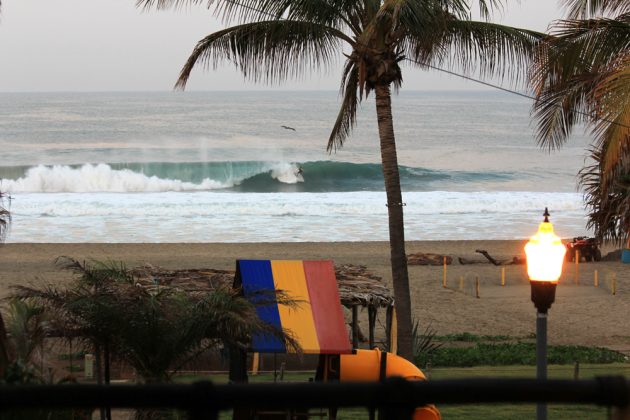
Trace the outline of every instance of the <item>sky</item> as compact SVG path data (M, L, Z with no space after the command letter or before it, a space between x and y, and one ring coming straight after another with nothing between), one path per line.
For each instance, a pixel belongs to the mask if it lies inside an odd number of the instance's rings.
M191 7L183 10L143 11L135 8L135 0L3 0L0 22L0 92L99 91L165 91L171 89L183 64L198 40L224 26L205 6ZM244 80L231 64L226 63L214 71L194 70L188 85L187 90L255 90L266 89L335 90L339 88L341 61L326 73L309 73L301 78L278 85L255 84ZM501 23L545 32L550 22L563 16L556 0L511 0L502 16L493 20ZM440 90L487 89L480 85L435 71L428 72L408 68L404 73L404 88L414 90Z

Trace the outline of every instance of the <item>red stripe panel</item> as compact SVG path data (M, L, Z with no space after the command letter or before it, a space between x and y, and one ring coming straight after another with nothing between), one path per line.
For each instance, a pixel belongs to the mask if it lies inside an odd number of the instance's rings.
M303 261L304 271L310 299L321 354L347 354L352 352L345 324L333 265L332 261Z

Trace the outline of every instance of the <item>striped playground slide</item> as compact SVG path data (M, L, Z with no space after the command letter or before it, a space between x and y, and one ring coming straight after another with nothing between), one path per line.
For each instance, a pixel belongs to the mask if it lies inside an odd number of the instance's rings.
M270 260L237 260L236 286L241 285L245 297L251 297L254 301L256 295L263 291L282 291L289 297L299 302L295 308L275 303L257 307L257 312L260 318L278 329L290 333L299 344L305 354L347 354L352 352L342 310L332 261ZM251 351L265 353L287 353L287 348L280 338L261 333L254 336Z

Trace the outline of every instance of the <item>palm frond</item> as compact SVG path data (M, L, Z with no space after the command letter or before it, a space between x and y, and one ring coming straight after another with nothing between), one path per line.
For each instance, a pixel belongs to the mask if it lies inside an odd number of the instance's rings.
M437 55L431 64L440 65L447 64L451 67L461 68L467 74L479 74L482 78L497 77L503 80L507 80L515 84L525 80L528 66L537 53L537 47L546 36L538 32L486 22L455 20L449 20L441 44L445 51L444 55ZM411 55L415 58L421 59L424 57ZM422 41L418 39L417 46Z
M340 92L343 97L343 101L337 118L330 135L327 147L328 152L334 151L343 146L345 140L349 135L356 123L356 116L358 104L357 90L359 90L359 70L355 63L348 59L344 69L343 82Z
M46 335L47 330L45 313L43 307L29 301L17 300L12 300L9 309L9 317L7 318L6 329L13 346L17 360L26 363L30 362L33 354L41 345Z
M589 117L593 112L589 99L589 95L596 85L597 74L588 73L567 81L563 81L552 87L550 86L540 92L537 96L533 108L533 114L537 122L537 138L538 144L551 150L557 149L566 142L575 125L588 122Z
M537 97L532 110L537 121L537 136L539 144L553 150L565 142L575 125L582 123L592 125L595 133L603 133L611 122L618 118L603 107L600 99L607 95L594 93L603 91L602 82L608 74L613 73L621 53L630 46L630 27L626 22L607 20L569 21L559 21L553 29L554 36L549 38L540 48L533 64L530 79Z
M495 10L500 12L500 13L504 12L505 8L505 1L499 0L478 0L479 6L480 16L485 19L490 18Z
M621 14L630 12L630 4L625 0L562 0L561 4L567 11L568 17L571 19L583 19L602 15Z
M118 282L134 284L134 276L126 267L123 262L113 261L99 261L93 260L89 262L81 262L73 258L65 256L60 256L55 260L55 264L61 269L68 270L80 275L80 280L90 286L101 286L109 282Z
M624 245L630 234L630 165L628 160L620 162L615 169L616 176L604 180L602 176L602 151L594 146L591 150L591 157L594 163L581 170L579 174L580 183L585 193L585 202L588 213L587 227L594 230L598 238L620 245Z
M552 41L548 52L552 62L562 63L560 70L579 72L591 69L597 66L605 66L612 61L616 60L619 53L630 47L630 40L628 36L630 29L630 17L611 19L602 18L585 20L559 20L551 28Z
M146 10L154 7L158 9L172 8L177 9L187 6L193 6L205 3L209 9L214 7L214 13L226 23L263 21L268 20L291 20L315 22L324 25L340 29L347 27L356 33L360 32L357 9L360 4L355 0L213 0L136 0L136 6Z
M223 60L231 61L243 74L247 78L254 81L278 82L302 74L305 70L318 69L329 66L334 60L334 53L339 46L340 39L347 37L337 30L314 23L294 21L264 21L240 25L216 32L199 41L181 72L176 87L184 89L193 68L200 63L207 67L211 65L215 67Z
M94 344L107 345L115 356L129 363L147 382L168 381L173 372L206 349L221 345L247 348L254 334L263 334L279 338L283 341L288 349L299 352L299 346L289 331L279 330L261 320L256 313L257 305L275 304L294 306L301 303L291 299L281 291L266 294L261 292L252 303L240 295L238 290L221 286L203 294L186 292L167 286L152 288L138 286L127 277L127 271L121 263L111 262L81 263L74 259L66 257L58 260L59 266L77 273L77 280L66 289L60 289L54 286L37 287L19 286L13 289L12 298L36 303L45 309L57 331L63 335L87 340Z
M612 172L613 168L618 167L621 160L630 157L630 54L624 54L611 69L602 76L602 80L595 88L593 93L597 106L597 120L594 125L593 132L599 146L604 152L601 158L601 163L604 181Z
M136 0L136 7L138 7L147 10L154 7L159 10L164 9L173 8L178 9L187 6L192 6L201 4L206 3L209 8L215 0Z

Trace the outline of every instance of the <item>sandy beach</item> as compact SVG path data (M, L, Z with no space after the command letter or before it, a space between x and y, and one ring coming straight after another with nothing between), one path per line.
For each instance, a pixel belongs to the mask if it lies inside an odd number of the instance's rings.
M5 244L0 247L0 295L6 297L12 284L63 284L71 279L71 274L57 269L52 262L59 256L68 256L81 260L122 260L130 267L147 263L173 269L180 268L200 268L233 269L237 258L268 259L333 259L336 264L366 265L369 270L382 277L387 284L391 284L388 243L382 242L337 242L333 243L155 244ZM439 335L467 332L474 334L528 336L535 331L535 310L530 298L525 266L506 265L506 286L500 286L501 268L488 264L460 265L454 257L454 263L447 268L448 288L442 288L443 267L409 266L414 315L424 326L429 322ZM630 331L625 323L630 311L630 268L618 262L600 262L579 264L580 285L575 285L575 264L566 264L557 293L556 301L549 313L549 339L551 344L574 344L603 346L630 353ZM475 249L484 249L497 258L508 258L522 254L523 241L429 241L425 242L407 242L407 252L431 252L472 259L484 259ZM477 277L480 283L480 298L458 291L462 277L466 286ZM613 296L609 290L613 272L616 277L617 294ZM594 270L598 271L600 287L593 287Z

